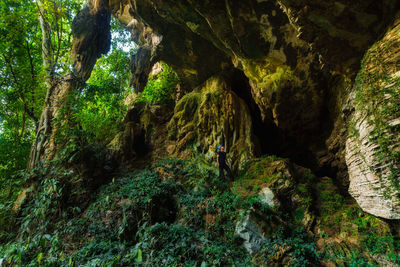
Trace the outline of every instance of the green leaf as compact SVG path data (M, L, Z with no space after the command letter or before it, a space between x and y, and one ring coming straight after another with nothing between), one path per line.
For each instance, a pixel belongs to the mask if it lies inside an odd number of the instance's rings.
M37 261L40 265L43 259L43 253L42 252L38 254L37 259Z
M141 263L143 259L142 258L142 252L140 248L139 248L137 252L137 255L136 260L140 263Z

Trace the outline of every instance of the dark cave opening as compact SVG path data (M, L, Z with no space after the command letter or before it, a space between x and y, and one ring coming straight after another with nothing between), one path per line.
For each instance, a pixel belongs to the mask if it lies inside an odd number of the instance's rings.
M250 110L252 121L254 134L257 140L258 146L257 152L260 154L256 156L259 156L266 154L275 154L279 156L281 153L280 144L281 144L280 140L281 136L277 127L271 122L263 122L261 116L261 112L258 106L254 100L251 93L251 89L248 78L244 74L243 72L237 69L232 69L229 73L227 79L230 83L231 88L240 98L244 100ZM271 142L272 139L275 142Z
M134 147L136 155L136 157L144 157L149 151L150 150L148 145L146 141L146 134L145 130L142 129L139 135L135 136L135 143Z
M337 168L333 167L329 164L321 166L318 164L318 160L315 154L310 150L310 144L318 144L322 151L324 148L324 141L328 133L332 127L332 121L325 118L329 118L329 109L324 109L321 113L321 132L315 133L301 133L304 137L300 138L296 138L289 136L276 126L272 119L272 115L268 118L262 120L260 109L252 97L250 84L248 79L242 71L238 69L232 69L227 75L227 80L230 81L230 86L237 95L244 100L250 110L254 134L258 148L256 156L266 155L274 155L285 158L288 158L296 164L309 168L318 176L327 176L335 178L337 173Z

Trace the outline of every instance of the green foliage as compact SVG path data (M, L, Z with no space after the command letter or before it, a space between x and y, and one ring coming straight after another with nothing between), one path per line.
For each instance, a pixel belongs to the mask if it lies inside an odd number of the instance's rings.
M26 164L28 159L31 146L32 136L25 135L22 139L14 135L14 132L7 128L5 128L3 132L0 132L0 182L2 185L0 191L0 203L4 203L8 200L14 200L20 186L21 182L17 177L18 172L26 167Z
M83 94L78 97L75 108L76 114L75 112L76 119L89 143L104 145L111 141L119 131L121 131L123 126L122 121L124 114L125 116L126 107L123 102L124 98L122 93L115 93L105 89L109 88L99 88L99 91L96 91L93 96Z
M129 52L124 52L120 46L129 45L126 41L124 42L113 43L113 48L111 52L99 59L86 86L78 92L70 92L65 101L66 103L60 111L60 115L55 121L57 128L56 138L59 145L59 156L68 160L72 157L72 155L88 146L99 147L104 147L123 129L122 119L126 112L126 107L124 100L129 92ZM113 33L123 34L122 30L112 28Z
M134 265L155 266L191 266L195 265L210 266L253 266L252 257L245 252L240 240L235 234L236 222L243 211L264 206L257 195L251 195L245 198L240 197L229 191L220 191L215 184L217 179L211 179L217 172L215 168L206 167L204 159L197 162L172 159L166 159L155 164L150 168L132 173L126 173L100 188L88 207L71 200L71 187L78 179L74 173L50 170L51 174L43 177L37 186L35 195L23 208L19 218L20 224L19 239L0 248L0 257L11 264L23 265L64 266L121 266ZM305 242L286 235L293 249L291 256L301 262L307 262L309 254ZM194 183L196 176L202 182Z
M325 251L331 251L325 257L336 262L346 263L350 266L376 266L376 260L371 256L377 256L395 263L399 263L400 255L398 252L400 243L392 234L389 228L384 222L377 218L362 211L357 204L344 198L338 191L330 178L323 177L316 187L320 202L319 207L321 216L319 219L320 234L322 238L330 239L336 236L345 237L353 237L359 244L341 244L331 245L327 244Z
M292 231L289 235L284 233L283 228L281 228L276 232L274 233L272 237L267 239L263 245L263 247L258 254L264 264L270 264L268 265L278 264L282 262L287 266L314 266L319 265L319 255L315 244L308 234L307 235L303 229L299 228Z
M141 96L141 97L137 100L154 104L168 104L173 103L175 98L176 92L176 87L179 81L177 74L165 63L161 63L162 71L154 77L150 76Z
M43 66L42 49L42 34L39 21L39 6L37 1L27 1L5 0L0 2L0 126L0 185L0 237L8 235L9 225L12 221L10 209L11 204L16 198L21 189L23 182L18 173L26 167L30 149L40 117L46 93L45 79L46 73ZM52 75L55 78L66 70L69 63L69 50L71 44L70 25L73 17L82 4L80 0L54 1L42 0L43 8L42 13L45 21L51 31L50 38L51 47Z

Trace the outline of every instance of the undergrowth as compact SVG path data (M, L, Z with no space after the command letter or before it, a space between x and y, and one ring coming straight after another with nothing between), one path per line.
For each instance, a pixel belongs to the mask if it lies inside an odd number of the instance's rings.
M323 249L317 246L314 239L302 225L302 221L295 221L289 211L273 209L263 201L254 186L245 194L228 190L229 183L217 178L217 169L203 158L199 157L191 160L165 159L144 170L124 171L96 190L90 192L80 181L79 175L72 171L51 168L35 174L38 182L32 195L25 202L14 220L16 236L8 239L8 243L0 246L0 262L5 266L257 266L261 265L316 266L323 260L329 260L347 266L373 266L377 264L376 256L398 264L398 241L392 236L388 227L375 217L367 215L354 205L350 205L336 190L329 179L323 179L313 188L302 183L313 178L306 171L302 174L295 190L307 196L312 189L318 192L318 209L320 213L318 224L320 237L327 242ZM246 250L242 239L236 232L238 222L242 221L248 212L254 212L264 223L272 225L272 232L266 233L258 253L251 255ZM282 171L284 160L267 157L246 168L236 180L237 186L242 186L243 182L253 180L259 176L268 175L259 181L278 181L285 178L262 169L271 164ZM332 238L336 239L356 236L358 243L350 246L336 243L329 243Z
M385 260L394 264L400 264L400 243L392 234L388 225L378 218L364 212L359 207L353 200L346 199L340 194L330 178L324 177L316 186L320 205L318 207L320 214L318 221L318 230L321 240L324 240L325 254L325 258L342 265L357 266L379 266L377 259Z
M77 201L71 200L71 188L73 184L64 182L67 180L74 181L72 173L54 173L40 178L33 197L25 204L16 219L19 228L18 237L7 244L0 246L0 259L5 266L146 266L249 266L256 265L252 256L247 253L242 245L242 239L235 234L235 225L245 211L263 206L259 196L253 194L243 198L227 190L227 182L216 178L217 170L201 159L189 161L166 159L145 170L122 173L92 195L87 197L91 205L83 205ZM279 244L286 249L294 267L318 263L315 246L309 236L304 232L276 233L275 238L268 239L263 247L265 258L258 258L266 263L273 261L275 250Z

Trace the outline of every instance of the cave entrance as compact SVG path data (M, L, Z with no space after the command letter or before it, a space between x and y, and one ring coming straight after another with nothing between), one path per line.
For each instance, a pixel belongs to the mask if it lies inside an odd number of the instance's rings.
M294 138L289 136L276 126L272 118L272 113L263 120L258 106L255 102L252 95L249 80L241 70L235 69L233 68L227 75L227 81L230 81L230 86L235 93L246 102L250 110L254 134L256 138L256 143L258 155L255 156L268 155L275 155L280 157L287 158L299 165L312 169L315 173L323 175L335 175L336 171L327 166L319 167L314 154L310 149L308 143L300 143ZM320 137L321 147L323 144ZM315 138L310 135L310 139Z

